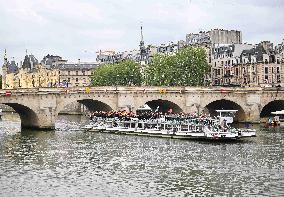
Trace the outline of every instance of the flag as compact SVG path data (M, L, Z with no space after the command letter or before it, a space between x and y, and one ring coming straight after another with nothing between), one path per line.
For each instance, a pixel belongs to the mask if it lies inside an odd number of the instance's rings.
M159 108L159 106L158 106L155 111L156 112L158 112Z

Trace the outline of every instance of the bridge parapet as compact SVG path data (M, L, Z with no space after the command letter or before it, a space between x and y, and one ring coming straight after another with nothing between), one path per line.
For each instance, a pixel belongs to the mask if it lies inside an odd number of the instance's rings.
M185 93L200 92L200 93L204 92L225 93L243 93L266 92L273 92L277 91L280 92L284 92L284 88L280 87L250 87L246 88L236 87L171 87L163 86L159 87L143 86L136 87L132 86L128 87L114 86L103 86L101 87L84 87L52 88L42 88L22 89L0 90L0 96L3 96L8 91L12 93L26 94L30 94L39 93L37 94L46 93L56 93L54 94L66 93L66 91L69 93L86 93L86 91L93 93L98 93L109 92L114 93L119 92L124 93L133 92L154 93L158 93L164 90L162 93L174 93L178 92Z

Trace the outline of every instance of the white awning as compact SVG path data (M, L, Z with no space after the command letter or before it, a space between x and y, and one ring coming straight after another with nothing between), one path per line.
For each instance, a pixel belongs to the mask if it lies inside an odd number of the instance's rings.
M239 110L215 110L218 112L237 112Z
M271 112L271 114L278 115L284 115L284 110L279 111Z
M137 110L153 110L146 104L144 105L139 107Z

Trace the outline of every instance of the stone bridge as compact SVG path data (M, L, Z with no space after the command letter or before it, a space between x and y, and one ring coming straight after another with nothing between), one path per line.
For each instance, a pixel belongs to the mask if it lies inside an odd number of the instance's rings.
M91 111L97 111L101 110L106 111L127 108L134 111L142 105L147 104L154 110L158 108L160 111L167 112L170 108L174 112L183 112L188 113L197 112L199 113L204 112L216 115L215 109L237 109L236 121L242 121L259 122L261 118L268 117L272 111L280 110L284 110L284 88L233 88L215 87L213 88L201 87L111 87L93 87L89 88L40 88L32 89L0 90L0 103L12 107L19 115L21 119L21 124L23 128L53 129L58 115L66 106L74 102L78 102L84 105Z

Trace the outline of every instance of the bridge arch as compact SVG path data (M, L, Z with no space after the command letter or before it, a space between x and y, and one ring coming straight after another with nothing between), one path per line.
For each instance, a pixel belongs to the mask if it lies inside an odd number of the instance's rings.
M239 122L240 121L244 121L246 116L245 111L239 104L233 101L225 99L221 99L219 100L215 100L209 103L203 108L204 112L208 113L212 116L216 116L219 114L215 111L219 109L230 110L238 110L235 117L235 121Z
M57 110L56 108L57 115L67 107L75 103L79 103L83 105L90 111L110 111L116 109L116 107L110 104L114 103L112 102L107 102L108 100L108 98L104 98L98 97L99 98L86 96L84 97L75 96L73 97L69 97L65 99L61 99L58 103Z
M15 110L17 114L19 114L21 121L21 127L24 128L38 128L40 127L39 120L37 113L32 109L22 104L16 103L1 103L8 106L9 106Z
M86 106L89 111L109 111L113 110L109 105L101 101L90 99L84 99L76 101L79 102L79 103L84 105L85 106Z
M146 104L154 111L158 109L159 112L168 112L171 108L172 112L173 113L178 113L183 111L181 107L177 104L171 101L163 99L156 99L152 100L149 100L144 103L145 104Z
M284 110L284 100L274 100L272 101L271 101L265 104L261 110L260 114L260 118L266 118L270 116L271 116L271 112L276 111Z

